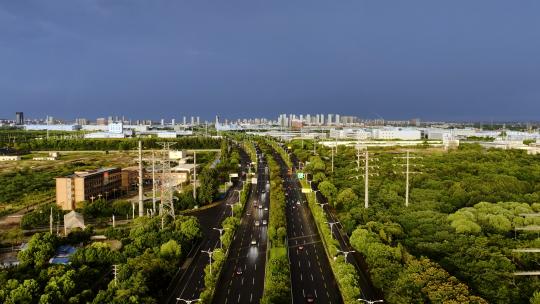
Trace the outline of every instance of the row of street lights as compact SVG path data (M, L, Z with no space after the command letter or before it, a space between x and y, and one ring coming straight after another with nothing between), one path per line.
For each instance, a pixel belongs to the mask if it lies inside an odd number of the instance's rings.
M311 190L314 195L315 202L321 207L324 212L324 206L328 205L328 203L321 203L317 202L317 197L316 193L320 191L318 190L313 190L312 185L312 181L308 180L310 187ZM356 252L353 250L339 250L338 248L337 253L342 253L344 256L346 264L347 262L348 264L348 254ZM358 298L357 301L359 301L367 303L367 304L382 303L385 301L381 300L369 300L361 298ZM341 222L337 221L332 221L330 222L326 222L324 223L329 224L332 238L334 238L333 233L333 226ZM335 255L334 260L338 257L336 256ZM337 144L336 147L337 149ZM333 148L332 151L333 153Z
M242 184L242 189L240 190L235 189L234 191L239 193L238 194L238 202L231 204L226 204L231 207L231 216L234 216L234 206L240 203L240 199L242 191L244 191L244 181L240 180ZM204 253L208 254L209 260L210 269L209 269L211 274L212 272L212 257L215 252L215 250L201 250L202 253ZM231 228L227 228L226 227L222 228L211 228L214 230L218 231L220 235L219 240L220 238L220 249L223 249L222 236L225 230L229 230ZM200 299L190 299L192 300L184 299L180 297L176 298L178 304L178 301L182 301L185 303L190 304L202 300Z

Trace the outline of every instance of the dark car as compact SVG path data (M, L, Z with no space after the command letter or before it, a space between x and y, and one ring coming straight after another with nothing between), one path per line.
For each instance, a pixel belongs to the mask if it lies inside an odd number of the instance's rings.
M238 275L242 275L243 271L244 270L240 267L238 267L236 271L237 276Z

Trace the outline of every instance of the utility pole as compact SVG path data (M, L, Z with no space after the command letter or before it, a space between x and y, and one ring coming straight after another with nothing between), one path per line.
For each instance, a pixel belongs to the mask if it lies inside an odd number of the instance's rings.
M119 265L115 264L113 266L114 280L116 286L117 284L117 278L118 270L118 266Z
M152 151L152 194L153 210L154 214L156 210L156 189L155 170L155 153L153 149Z
M331 147L331 171L333 174L334 170L334 149L335 148Z
M304 141L303 134L303 130L302 127L300 130L301 138L302 145L301 146L303 151L304 147Z
M196 190L197 184L197 173L196 156L196 151L194 151L194 169L193 186L193 197L196 202L197 196Z
M420 174L423 172L417 171L410 171L410 167L412 166L414 167L418 167L422 165L412 164L411 163L411 159L419 159L423 157L413 156L411 156L409 150L407 150L405 156L397 157L394 158L399 159L405 159L405 164L399 164L400 166L404 166L406 170L399 173L405 174L406 180L405 204L406 207L408 207L409 203L410 174Z
M50 218L49 216L50 224L50 233L52 236L53 230L53 219L52 206L50 209Z
M143 174L142 170L143 170L142 149L142 141L138 141L139 161L139 204L138 209L139 217L142 217L144 214L143 192Z
M358 147L357 154L357 161L361 161L365 162L364 163L363 167L364 171L364 207L367 209L369 206L369 176L374 176L379 174L377 173L370 173L370 169L375 169L379 167L375 165L370 165L370 162L369 153L366 146L366 148L364 152L364 159L360 160L360 157L358 156L360 153ZM379 159L375 158L370 159L373 161L377 161ZM359 170L361 167L358 162L357 169ZM359 177L361 176L357 176L357 178Z

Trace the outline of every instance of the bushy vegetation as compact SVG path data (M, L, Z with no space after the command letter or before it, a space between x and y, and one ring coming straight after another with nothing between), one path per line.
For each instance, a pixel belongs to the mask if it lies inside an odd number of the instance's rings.
M285 195L283 187L282 171L273 154L274 150L272 146L265 143L261 142L261 147L267 157L266 158L269 169L270 179L270 206L269 211L268 234L269 243L266 267L266 273L263 298L261 299L261 303L270 304L291 303L291 297L290 267L287 252L287 246L286 242L287 230Z
M220 149L221 140L209 137L195 136L193 137L185 137L174 139L152 138L135 138L113 139L94 139L72 138L58 138L58 137L47 139L33 139L23 142L14 142L13 147L19 150L28 151L50 150L61 151L69 151L73 150L77 151L92 150L106 151L109 150L136 150L141 139L144 149L160 149L161 147L157 142L169 141L174 142L176 147L180 147L183 149L200 149L205 148Z
M27 248L19 253L20 266L0 271L0 303L155 303L167 284L162 284L172 278L174 272L192 245L201 235L200 227L195 217L177 217L174 221L170 218L164 220L164 228L161 229L161 217L150 218L142 217L134 220L134 228L130 231L116 230L115 235L121 238L123 246L120 251L115 251L106 243L97 242L78 249L71 257L71 263L67 265L50 265L49 260L54 254L58 245L66 244L88 243L90 231L73 232L65 239L46 233L38 233L31 238ZM112 264L118 265L118 279L116 284L111 276Z
M453 302L528 303L533 296L533 291L540 289L539 281L529 277L514 277L512 272L537 269L536 256L525 253L513 253L512 249L538 247L536 233L514 232L515 227L538 224L536 218L524 218L521 214L539 212L540 192L540 157L513 150L486 150L477 145L465 144L458 149L446 152L420 147L415 151L423 159L415 159L424 167L414 167L414 171L420 169L424 174L411 176L410 207L404 207L405 179L398 169L402 159L395 158L398 148L385 148L369 150L376 153L374 163L379 167L373 170L380 175L370 177L370 208L365 210L363 202L364 186L361 172L356 172L356 152L354 148L341 146L334 160L335 166L334 173L330 171L329 149L318 147L318 156L313 156L308 146L302 151L299 142L293 142L294 153L304 162L310 162L305 168L336 212L346 231L356 236L350 239L356 249L364 254L375 286L381 288L388 303L406 303L415 298L434 303Z

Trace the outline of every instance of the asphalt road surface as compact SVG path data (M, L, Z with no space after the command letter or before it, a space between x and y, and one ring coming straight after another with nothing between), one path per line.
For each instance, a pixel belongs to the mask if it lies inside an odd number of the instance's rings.
M347 255L347 262L351 263L356 269L359 276L359 282L361 290L361 298L368 300L376 300L384 298L382 292L375 289L370 279L367 265L362 255L357 252L352 252ZM338 224L333 225L332 233L334 239L338 240L340 245L338 249L345 252L354 251L354 250L350 244L350 241L333 209L327 205L324 205L327 222L334 222ZM327 203L326 199L320 192L316 192L317 203ZM298 166L296 158L292 157L293 164L296 168Z
M197 246L194 247L188 255L186 260L177 273L166 291L166 294L161 301L161 303L179 303L175 298L190 299L197 299L204 288L204 269L209 262L208 255L200 250L212 250L220 247L219 231L212 228L221 228L221 224L224 219L231 215L231 208L226 204L232 204L238 202L238 191L233 190L240 190L242 186L242 182L236 182L231 188L222 203L216 206L190 215L196 216L199 220L201 228L203 232L203 237ZM242 171L246 171L249 159L246 153L241 150L240 154L241 158Z
M286 196L287 235L288 239L290 266L291 270L292 292L293 304L302 303L306 303L308 297L311 297L315 303L335 304L342 303L342 299L322 242L315 224L314 219L310 211L305 198L301 192L300 184L294 175L289 176L287 172L287 168L280 156L276 152L275 156L281 166Z
M269 198L269 181L267 167L264 157L259 157L257 177L257 185L252 185L251 192L240 225L237 230L233 241L229 249L230 250L221 275L218 281L213 303L220 304L245 303L259 303L263 295L267 242L267 229Z

